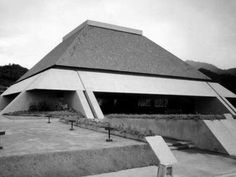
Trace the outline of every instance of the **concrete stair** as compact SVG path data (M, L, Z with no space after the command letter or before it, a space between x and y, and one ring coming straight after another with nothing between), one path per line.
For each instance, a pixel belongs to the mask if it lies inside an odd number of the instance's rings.
M194 148L195 146L192 142L188 141L177 140L173 139L164 138L167 144L171 150L180 150Z

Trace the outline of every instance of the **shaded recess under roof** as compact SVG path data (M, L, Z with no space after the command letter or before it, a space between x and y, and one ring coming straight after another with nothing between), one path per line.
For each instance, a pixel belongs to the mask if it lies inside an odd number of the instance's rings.
M168 77L177 77L191 79L210 80L209 78L193 68L169 52L142 35L142 31L108 24L91 21L86 21L81 25L64 37L62 42L57 46L30 70L17 81L19 81L29 77L51 67L58 66L98 70L105 70L117 72L126 72L144 74L150 74Z

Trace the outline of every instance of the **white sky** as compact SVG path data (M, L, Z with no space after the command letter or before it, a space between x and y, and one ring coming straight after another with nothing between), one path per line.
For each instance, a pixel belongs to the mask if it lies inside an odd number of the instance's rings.
M143 30L144 35L183 60L193 60L211 63L221 68L229 68L236 67L236 0L0 0L0 65L15 63L30 68L35 64L52 49L61 42L62 37L79 25L87 19L109 23Z

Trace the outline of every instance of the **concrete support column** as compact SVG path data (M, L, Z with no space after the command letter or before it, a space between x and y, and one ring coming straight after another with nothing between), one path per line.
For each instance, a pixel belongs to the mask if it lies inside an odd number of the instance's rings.
M90 108L90 107L84 94L83 90L76 90L75 92L69 93L66 97L66 101L71 107L77 111L81 112L86 118L93 119L94 117L91 109Z
M234 107L226 98L222 97L221 97L217 95L217 98L228 111L230 113L233 115L236 115L235 108Z
M236 108L224 97L221 98L225 101L225 102L230 108L234 113L233 115L236 115Z
M91 109L92 109L93 115L94 113L95 118L102 119L104 118L103 112L102 111L93 92L94 91L86 90L85 89L85 94Z
M226 113L231 113L232 115L236 115L236 109L226 98L226 96L227 98L226 93L229 94L231 93L231 95L236 95L234 94L219 84L209 83L209 82L207 83L209 86L216 94L217 99L221 102L221 104L229 111Z
M17 111L28 110L29 106L31 101L29 93L26 91L22 91L19 95L8 104L0 113L0 115L4 114L5 113L13 112Z
M0 110L3 110L11 101L11 99L10 99L5 96L0 96Z

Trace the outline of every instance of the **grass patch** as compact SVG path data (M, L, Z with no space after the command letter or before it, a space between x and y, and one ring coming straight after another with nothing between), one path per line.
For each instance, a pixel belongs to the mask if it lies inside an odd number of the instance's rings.
M128 114L110 114L105 117L109 119L115 118L122 119L163 119L180 120L216 120L225 119L225 116L223 115L211 115L193 114L167 114L169 115L163 114Z
M4 114L4 115L13 116L22 116L29 117L27 116L34 117L44 117L51 116L53 118L57 118L74 117L84 117L84 115L82 113L74 111L75 110L65 110L61 111L20 111L12 112Z

